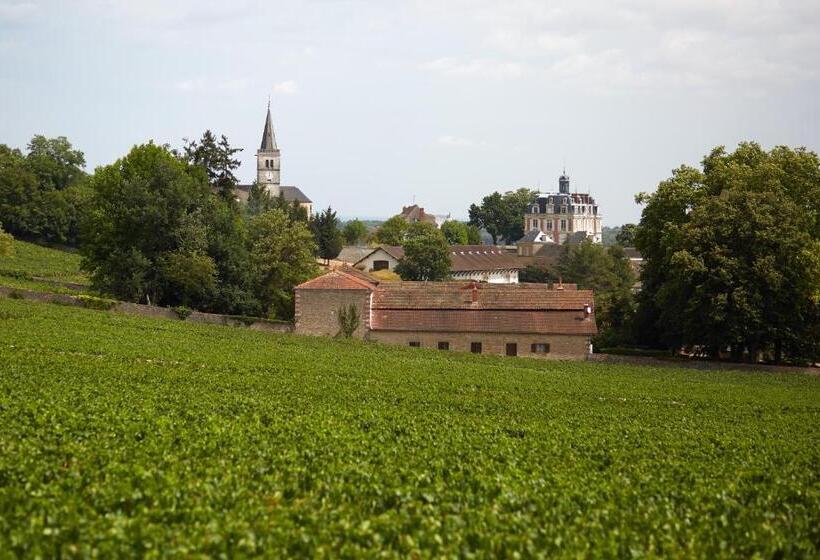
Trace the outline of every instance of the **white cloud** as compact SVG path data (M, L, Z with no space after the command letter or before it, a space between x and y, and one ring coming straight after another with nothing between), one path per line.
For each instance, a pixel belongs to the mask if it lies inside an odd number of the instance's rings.
M485 59L477 59L465 60L455 57L444 57L419 65L421 70L448 76L469 76L498 79L518 78L525 74L526 68L524 64L512 61Z
M293 95L298 93L298 85L296 81L292 80L288 80L274 84L273 89L273 93L283 95Z
M470 148L483 147L487 146L487 143L483 141L477 141L467 138L450 135L444 135L437 138L436 143L441 146L463 148Z

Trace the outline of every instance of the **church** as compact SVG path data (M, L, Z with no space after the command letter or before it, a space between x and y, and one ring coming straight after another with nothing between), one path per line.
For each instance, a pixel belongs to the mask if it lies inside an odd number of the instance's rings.
M266 119L263 131L260 147L257 151L257 184L264 186L270 195L275 198L281 195L289 202L297 201L300 206L306 209L308 216L312 215L312 202L298 187L281 185L280 180L281 152L277 145L270 110L270 103L268 103ZM235 195L240 202L247 202L252 185L246 184L236 185Z

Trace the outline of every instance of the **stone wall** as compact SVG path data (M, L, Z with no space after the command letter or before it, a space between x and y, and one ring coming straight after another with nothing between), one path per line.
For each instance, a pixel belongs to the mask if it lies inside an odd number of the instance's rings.
M645 366L671 368L679 368L705 370L745 371L775 373L801 373L813 375L820 375L820 367L810 367L782 366L762 364L750 364L727 362L719 362L707 360L669 359L662 359L649 357L594 353L587 356L588 361L611 364Z
M438 342L448 342L450 351L470 352L472 342L482 343L482 354L506 355L506 343L517 343L517 356L550 359L582 359L587 355L589 346L589 337L582 335L552 335L488 333L458 333L391 331L369 331L368 340L404 346L409 346L410 341L419 342L423 348L438 348ZM550 353L533 353L530 346L535 343L549 343Z
M370 299L371 293L368 289L356 290L339 290L297 289L295 293L295 333L300 334L323 336L334 336L339 332L338 311L344 306L355 305L360 312L360 324L353 336L357 338L364 338L370 325Z

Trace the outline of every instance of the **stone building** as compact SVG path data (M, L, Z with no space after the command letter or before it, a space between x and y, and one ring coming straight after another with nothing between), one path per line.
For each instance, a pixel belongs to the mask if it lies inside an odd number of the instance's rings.
M378 282L353 268L335 269L295 288L295 333L308 335L335 336L340 331L339 316L341 310L354 306L359 312L360 322L353 336L358 338L396 345L488 354L545 358L583 358L590 352L590 338L597 333L592 291L574 289L570 286L549 286L542 284L492 284L473 282Z
M570 193L570 179L564 172L559 179L559 191L546 193L540 195L524 215L524 231L528 234L533 231L543 233L553 242L560 244L566 241L571 237L575 238L580 237L590 238L594 243L602 243L602 215L594 198L588 194L575 192Z
M276 141L270 110L270 103L268 103L266 118L259 150L257 150L257 176L256 181L258 185L262 185L273 198L281 195L289 202L297 201L301 207L305 208L309 216L312 214L312 202L297 186L281 186L281 153ZM247 201L252 185L246 184L237 186L235 192L237 199L243 202Z

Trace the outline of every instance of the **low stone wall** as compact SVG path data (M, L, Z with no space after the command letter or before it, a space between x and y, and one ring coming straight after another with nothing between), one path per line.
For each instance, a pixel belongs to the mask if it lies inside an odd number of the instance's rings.
M190 322L249 328L258 331L283 333L292 332L294 326L290 323L269 321L247 317L240 317L192 311L185 320ZM22 299L82 307L90 307L78 296L59 294L14 288L0 287L0 297L18 297ZM145 317L175 320L182 320L174 309L127 302L116 302L108 311Z
M812 367L779 366L773 365L721 362L705 360L672 360L667 360L649 357L594 353L587 356L587 361L600 363L630 365L675 368L680 368L715 371L742 371L776 373L798 373L814 375L820 375L820 368Z

